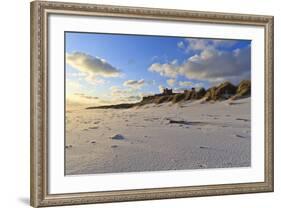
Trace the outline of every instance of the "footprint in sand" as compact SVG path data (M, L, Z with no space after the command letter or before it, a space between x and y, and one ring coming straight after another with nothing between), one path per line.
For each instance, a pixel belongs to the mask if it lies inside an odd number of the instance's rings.
M205 146L201 146L198 148L203 149L209 149L209 147Z
M211 117L215 117L219 115L216 115L206 114L206 116Z
M140 139L135 140L139 143L143 143L146 142Z
M247 137L237 134L235 134L236 137L241 138L245 138Z
M96 126L92 126L94 127L90 127L87 129L98 129L100 127Z
M236 120L238 120L247 122L251 121L248 119L240 118L236 118Z
M176 124L188 126L202 126L209 125L210 123L198 121L193 121L177 120L167 119L169 123L167 124Z

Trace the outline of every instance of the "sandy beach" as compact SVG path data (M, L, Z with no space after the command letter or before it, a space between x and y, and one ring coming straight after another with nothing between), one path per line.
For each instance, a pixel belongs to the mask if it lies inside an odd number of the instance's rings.
M251 114L251 97L241 99L210 102L202 102L202 100L188 101L174 104L170 103L152 104L125 109L102 109L68 108L66 114L66 142L65 146L66 156L66 175L130 172L173 170L212 168L247 167L251 165Z

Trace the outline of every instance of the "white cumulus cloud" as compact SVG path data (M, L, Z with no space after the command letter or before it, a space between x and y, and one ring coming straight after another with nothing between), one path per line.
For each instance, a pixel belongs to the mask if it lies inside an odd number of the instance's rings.
M154 63L150 66L148 70L154 72L158 73L162 76L169 77L174 79L178 76L184 76L189 79L197 80L206 81L213 83L219 82L227 80L236 83L244 79L250 79L251 59L251 51L250 47L245 47L247 48L232 50L234 51L222 51L210 48L201 51L201 52L190 57L181 64L173 63L159 64L161 63Z
M238 42L235 40L231 40L213 39L209 39L191 38L185 38L185 47L183 47L187 52L194 51L202 51L208 49L217 49L221 47L229 48L236 44Z
M142 95L139 93L137 89L131 88L124 88L117 86L112 86L110 89L110 96L111 102L117 104L115 103L134 102L139 101L142 99Z
M163 92L165 88L161 85L159 85L158 88L160 93L164 93Z
M123 86L130 87L130 88L139 89L143 87L146 82L144 82L146 81L142 79L140 80L128 80L123 83Z
M72 53L67 53L66 56L66 63L70 66L85 74L86 76L86 81L94 84L98 82L96 82L97 77L117 77L121 76L121 71L117 69L117 68L113 66L105 60L98 57L95 57L85 53L79 52L76 52Z
M181 41L177 43L178 48L179 48L183 49L185 46L183 41Z
M184 63L179 67L179 74L183 75L190 79L201 80L207 80L211 82L218 82L227 80L236 83L243 79L248 79L250 75L251 63L251 52L249 47L246 48L232 51L220 51L211 49L203 50L199 55L195 55L191 57Z
M158 73L162 76L173 78L176 78L178 74L178 65L175 60L173 62L164 64L157 63L153 63L149 68L148 70L152 72L154 72Z
M188 81L180 81L179 84L179 86L184 87L188 87L193 85L193 83Z
M174 85L176 82L176 80L174 79L169 79L168 78L167 83L170 87L174 86Z

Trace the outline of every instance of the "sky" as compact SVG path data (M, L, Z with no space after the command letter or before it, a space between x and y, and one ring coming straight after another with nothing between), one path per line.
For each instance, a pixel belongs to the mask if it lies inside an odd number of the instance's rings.
M218 84L224 81L229 81L237 85L241 80L250 79L251 71L251 40L234 40L178 37L135 35L65 32L65 56L66 98L68 104L83 104L95 106L122 103L128 103L137 102L141 100L143 96L155 94L162 92L163 88L171 88L177 92L194 87L199 88L204 87L205 89Z

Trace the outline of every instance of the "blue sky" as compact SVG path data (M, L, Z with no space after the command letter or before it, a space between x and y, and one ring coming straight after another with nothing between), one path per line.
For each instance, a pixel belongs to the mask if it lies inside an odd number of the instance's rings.
M102 34L92 33L81 33L65 32L65 39L66 63L66 95L69 102L99 105L127 102L135 102L141 99L144 95L159 93L163 87L167 87L172 88L177 91L194 87L198 88L203 87L207 88L223 81L230 81L236 84L243 79L250 79L251 63L250 57L251 49L251 40L228 40L175 37L132 35Z

